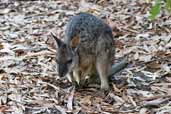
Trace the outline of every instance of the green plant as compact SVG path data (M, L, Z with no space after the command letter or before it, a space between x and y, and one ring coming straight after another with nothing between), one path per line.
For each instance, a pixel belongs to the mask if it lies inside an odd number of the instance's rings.
M150 17L148 17L152 20L154 20L160 12L161 8L161 0L155 0L155 3L152 7L150 11ZM171 10L171 0L167 0L163 1L165 2L165 8L168 9L166 10L170 12Z
M171 11L171 0L166 0L166 7L168 11Z

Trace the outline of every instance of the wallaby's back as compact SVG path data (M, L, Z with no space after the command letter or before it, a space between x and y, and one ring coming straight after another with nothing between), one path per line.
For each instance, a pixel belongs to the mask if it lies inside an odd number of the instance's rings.
M70 21L68 22L66 30L66 43L70 43L71 40L75 37L79 37L81 41L96 41L103 32L109 32L111 35L112 38L112 31L110 27L100 19L99 19L93 15L86 13L81 13L77 15L72 17Z

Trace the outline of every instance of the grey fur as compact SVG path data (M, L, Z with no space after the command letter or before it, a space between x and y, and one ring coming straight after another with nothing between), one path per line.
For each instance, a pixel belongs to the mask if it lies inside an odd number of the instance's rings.
M59 46L59 42L57 42L58 46L57 55L58 72L60 76L63 76L67 74L73 74L74 79L77 81L84 80L86 76L90 76L98 73L99 76L101 81L101 89L107 90L109 87L107 75L109 74L109 70L110 70L113 63L113 59L115 51L114 42L114 41L111 28L105 23L100 19L90 14L86 13L81 13L77 15L72 17L68 23L67 26L65 33L66 35L64 41ZM79 41L77 45L73 47L72 45L72 41L75 36L79 37Z

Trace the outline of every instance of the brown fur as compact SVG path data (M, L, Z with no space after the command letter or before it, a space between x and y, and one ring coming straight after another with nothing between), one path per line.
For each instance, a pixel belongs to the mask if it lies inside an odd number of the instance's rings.
M76 48L80 41L80 39L78 35L77 35L73 37L71 41L71 44L70 44L72 48Z
M90 14L82 13L76 16L75 16L71 19L67 25L66 32L65 43L58 39L56 39L58 46L57 55L58 67L59 65L58 71L60 76L65 76L63 75L69 74L73 75L74 80L79 84L80 80L84 80L86 76L99 75L101 82L101 89L108 90L109 88L108 80L107 76L109 73L109 71L113 62L113 57L115 52L114 49L114 42L111 28L101 20Z

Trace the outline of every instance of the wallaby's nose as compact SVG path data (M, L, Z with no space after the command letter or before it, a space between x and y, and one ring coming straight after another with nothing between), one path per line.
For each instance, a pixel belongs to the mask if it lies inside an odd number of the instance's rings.
M66 73L66 69L64 65L59 65L58 72L60 77L64 77Z
M64 75L65 74L61 71L58 72L60 77L63 77Z
M61 68L58 68L58 74L61 78L62 76L63 78L64 74Z

